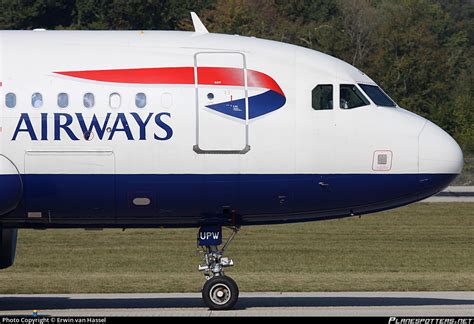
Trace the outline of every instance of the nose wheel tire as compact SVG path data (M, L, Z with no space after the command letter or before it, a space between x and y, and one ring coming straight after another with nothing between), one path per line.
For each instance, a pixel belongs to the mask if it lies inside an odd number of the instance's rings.
M212 310L228 310L233 308L236 303L238 299L239 294L239 290L237 285L235 281L231 278L226 276L215 276L205 282L202 292L203 302Z

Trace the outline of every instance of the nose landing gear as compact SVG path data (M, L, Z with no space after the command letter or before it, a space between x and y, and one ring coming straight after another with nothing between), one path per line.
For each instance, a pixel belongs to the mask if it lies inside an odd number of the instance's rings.
M234 280L224 274L224 268L229 267L234 265L233 260L223 256L224 252L236 235L240 228L236 226L231 228L232 233L228 240L220 250L219 246L222 242L222 231L221 227L201 227L199 233L198 242L202 249L204 265L201 265L197 268L204 273L206 280L202 290L202 297L205 304L212 310L227 310L232 309L238 300L239 292L238 286Z

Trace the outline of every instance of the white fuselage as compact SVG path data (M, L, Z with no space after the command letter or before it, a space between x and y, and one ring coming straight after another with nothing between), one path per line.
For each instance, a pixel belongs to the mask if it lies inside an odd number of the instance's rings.
M246 37L185 32L158 32L0 31L0 132L1 174L20 175L21 185L17 196L5 202L4 215L16 225L35 221L44 224L54 223L55 207L52 199L43 207L36 198L42 197L36 175L45 177L106 175L115 177L103 189L113 194L106 201L116 206L101 206L94 222L100 222L101 217L115 224L120 224L120 199L131 199L123 205L132 206L124 216L125 224L133 224L135 206L139 215L151 205L153 210L140 218L140 224L149 224L142 219L168 217L165 224L180 225L173 218L211 214L230 208L242 217L244 223L260 223L296 220L317 218L319 212L323 216L347 216L363 206L359 213L390 208L426 197L442 189L462 169L462 153L454 140L432 123L399 107L380 107L360 88L359 84L377 85L369 77L347 63L318 52L286 44ZM354 85L366 98L369 104L353 109L340 109L340 85ZM332 85L334 109L316 110L312 107L312 90L319 85ZM201 207L186 209L174 205L197 203L193 193L180 188L178 184L190 181L209 194L200 193ZM86 187L91 178L84 178L85 183L64 181L45 189L55 195L69 186ZM350 193L342 189L349 182L350 190L374 193L372 198L361 201L348 199ZM267 192L247 206L245 193L253 186ZM394 180L398 189L392 196L379 193ZM305 196L308 189L340 197ZM158 189L171 183L174 192L168 197ZM79 207L88 200L87 189L81 189ZM15 106L9 109L6 97L9 93L15 95ZM93 94L93 107L86 107L85 94ZM183 179L185 175L204 176L196 180ZM82 222L79 216L70 222L88 223L92 216ZM257 104L263 110L259 116L254 114ZM140 187L148 175L155 178ZM268 214L282 214L278 219L269 218ZM332 205L325 206L319 199L331 201ZM447 175L443 180L430 178ZM59 212L58 223L65 216ZM410 177L406 184L398 181ZM90 127L95 120L97 128Z

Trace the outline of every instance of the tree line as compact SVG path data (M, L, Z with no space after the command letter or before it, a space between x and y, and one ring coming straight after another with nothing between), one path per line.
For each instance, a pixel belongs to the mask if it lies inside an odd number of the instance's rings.
M474 0L468 0L137 0L0 0L0 29L88 29L193 30L189 11L196 11L211 32L252 36L286 42L318 50L344 60L362 70L382 86L399 105L428 118L442 127L456 138L466 152L474 152L473 61L474 17Z

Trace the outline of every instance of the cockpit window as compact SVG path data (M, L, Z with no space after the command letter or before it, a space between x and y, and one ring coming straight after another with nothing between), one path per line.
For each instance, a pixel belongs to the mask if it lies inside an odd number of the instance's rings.
M363 90L377 106L390 107L396 107L396 105L378 86L363 84L359 84L359 85Z
M369 102L361 92L355 85L341 84L340 87L340 109L351 109L363 106L371 105Z
M331 85L317 85L312 91L312 105L313 109L318 110L329 110L333 109L333 86Z

